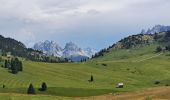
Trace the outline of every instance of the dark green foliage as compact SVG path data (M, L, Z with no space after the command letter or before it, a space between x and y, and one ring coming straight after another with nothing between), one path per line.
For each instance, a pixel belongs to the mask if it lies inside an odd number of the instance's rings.
M21 61L19 61L18 64L18 71L23 71L23 66Z
M165 47L165 50L170 51L170 45L169 45Z
M169 84L165 84L165 86L169 86Z
M2 87L5 88L5 87L4 83Z
M161 81L155 81L154 85L155 83L156 85L161 83L159 82Z
M170 42L170 31L169 31L167 32L166 32L164 37L163 40L165 42Z
M163 50L159 45L156 49L156 52L161 52Z
M35 94L35 90L32 84L30 84L27 91L27 94Z
M93 75L91 75L90 82L93 82L94 80Z
M12 58L11 61L7 60L5 60L5 68L9 68L7 69L11 70L11 73L16 74L19 72L17 71L23 71L23 66L21 60L20 62L18 58L13 59L15 58Z
M38 90L42 91L46 91L47 90L47 86L45 82L43 82L40 89Z
M11 68L11 64L9 60L5 60L5 66L4 64L5 68L11 69L9 68Z
M93 82L94 80L93 76L92 74L89 81L88 79L89 82Z
M109 50L108 49L103 49L99 51L99 52L92 56L92 58L96 58L101 56L105 56L104 55L105 52L109 52Z
M9 61L5 60L5 68L9 67L8 66L8 62Z
M10 54L14 56L24 57L30 59L39 59L35 57L39 56L38 57L43 55L43 53L39 51L28 48L26 48L26 46L22 43L13 39L9 38L6 38L0 35L0 47L2 54L2 56L7 56L7 52L8 52L12 53Z
M106 66L108 65L104 63L101 65Z
M80 62L86 62L89 58L85 59L81 59Z
M19 72L17 71L22 71L23 69L22 62L18 60L20 59L16 58L14 59L12 59L11 62L11 69L13 74L17 74Z

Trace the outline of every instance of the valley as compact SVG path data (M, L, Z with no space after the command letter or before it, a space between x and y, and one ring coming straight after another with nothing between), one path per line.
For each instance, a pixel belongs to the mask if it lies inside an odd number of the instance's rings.
M25 95L28 87L31 82L36 90L36 95L45 95L56 96L73 97L74 100L76 97L95 96L112 93L113 94L136 91L144 90L151 87L168 86L170 85L170 69L169 64L170 66L169 58L170 60L169 52L159 53L155 53L155 51L157 44L147 46L138 48L127 49L106 53L104 57L100 57L86 62L62 63L53 63L35 62L27 60L23 61L24 70L15 75L7 72L4 68L0 68L1 73L0 82L1 87L4 83L6 88L0 88L0 93L17 93ZM48 87L47 91L42 92L38 90L42 82L46 82ZM116 85L121 82L125 84L124 88L116 88ZM89 82L90 77L92 74L94 78L94 82ZM160 82L159 84L155 84L156 80ZM57 97L56 100L59 98Z

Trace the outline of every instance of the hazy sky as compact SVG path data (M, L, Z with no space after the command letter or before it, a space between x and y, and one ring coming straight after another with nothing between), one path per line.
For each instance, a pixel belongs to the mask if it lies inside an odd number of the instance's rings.
M131 34L136 34L140 32L142 28L146 29L157 24L166 25L170 25L170 15L169 11L170 7L170 0L0 0L0 34L8 37L12 37L23 42L28 46L32 46L33 43L40 41L47 40L51 40L55 41L62 46L67 42L72 41L79 45L81 47L92 47L98 49L100 49L112 44L122 38Z

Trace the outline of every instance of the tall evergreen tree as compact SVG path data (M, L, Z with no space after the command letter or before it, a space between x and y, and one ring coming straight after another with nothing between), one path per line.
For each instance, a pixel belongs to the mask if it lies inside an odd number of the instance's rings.
M23 66L21 61L19 61L18 64L18 71L23 71Z
M47 90L47 86L45 82L43 82L41 86L41 90L40 88L41 91L46 91Z
M91 77L90 81L93 82L94 80L93 75L91 75Z
M27 94L35 94L35 90L32 84L30 84L27 91Z
M18 72L18 68L19 70L18 66L19 68L19 62L18 64L19 60L16 58L14 59L12 59L11 62L11 70L13 74L17 74Z
M9 61L5 60L5 68L9 67L8 66L8 62Z

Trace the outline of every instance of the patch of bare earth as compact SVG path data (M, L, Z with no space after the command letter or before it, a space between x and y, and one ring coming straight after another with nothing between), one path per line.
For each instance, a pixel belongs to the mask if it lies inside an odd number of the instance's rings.
M157 87L155 88L150 88L145 90L134 92L125 93L119 94L108 94L100 96L86 97L76 98L76 100L170 100L170 87Z

